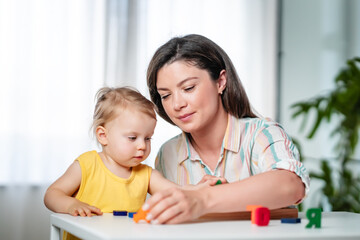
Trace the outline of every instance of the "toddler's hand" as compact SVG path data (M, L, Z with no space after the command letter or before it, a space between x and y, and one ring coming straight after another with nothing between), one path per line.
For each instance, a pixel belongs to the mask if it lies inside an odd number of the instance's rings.
M93 215L91 214L101 215L103 214L100 209L89 205L76 199L76 202L69 207L68 212L70 215L75 216L90 217Z

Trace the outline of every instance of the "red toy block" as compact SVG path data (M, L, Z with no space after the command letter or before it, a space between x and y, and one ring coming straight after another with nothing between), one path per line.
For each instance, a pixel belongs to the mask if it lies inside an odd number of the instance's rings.
M141 207L137 213L133 215L133 220L137 223L141 222L139 221L144 221L148 223L150 223L150 221L146 219L147 213L150 211L148 210L144 211L144 209L143 211Z
M252 224L255 224L259 226L266 226L269 224L270 218L270 211L268 208L260 206L261 205L248 205L246 209L249 211L251 211L251 218Z
M269 224L270 218L270 210L268 208L264 207L259 207L261 208L257 208L254 210L255 214L255 224L259 226L267 226Z

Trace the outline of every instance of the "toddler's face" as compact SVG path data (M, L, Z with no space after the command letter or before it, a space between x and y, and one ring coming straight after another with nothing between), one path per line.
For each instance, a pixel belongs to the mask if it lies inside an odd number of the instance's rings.
M147 158L151 150L151 140L156 124L156 120L153 118L135 109L128 109L128 108L120 112L115 119L105 124L107 135L108 145L106 146L108 155L121 166L128 167L132 167L138 165Z

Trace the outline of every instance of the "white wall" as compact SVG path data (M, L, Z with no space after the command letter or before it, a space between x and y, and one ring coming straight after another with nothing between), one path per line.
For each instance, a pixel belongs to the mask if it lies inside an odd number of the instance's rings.
M356 0L304 0L300 1L284 0L283 6L281 71L280 70L281 92L280 121L285 127L289 134L301 142L303 156L312 158L304 162L307 168L313 171L319 168L319 157L335 157L336 153L331 150L335 145L335 141L329 138L329 134L333 129L334 124L323 125L312 141L305 137L309 131L309 127L305 128L305 132L299 133L302 117L294 119L290 118L293 112L289 107L296 102L306 100L319 94L325 94L333 88L335 77L342 67L345 67L346 60L355 56L360 56L360 30L359 26L360 6L360 1ZM319 199L315 193L317 188L322 186L312 178L312 186L311 193L305 204L309 206L314 205ZM309 122L307 126L312 126L314 122Z
M5 187L0 187L0 240L45 240L50 238L50 211L46 209L43 203L43 197L47 186L9 186Z

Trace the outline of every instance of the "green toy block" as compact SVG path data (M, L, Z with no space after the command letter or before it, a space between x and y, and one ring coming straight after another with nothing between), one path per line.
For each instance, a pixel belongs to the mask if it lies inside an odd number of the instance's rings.
M218 181L214 184L217 185L222 184L221 180L216 180Z
M311 208L306 211L306 216L309 220L309 222L306 226L306 228L312 228L312 226L315 226L315 228L321 228L321 209L319 208Z

